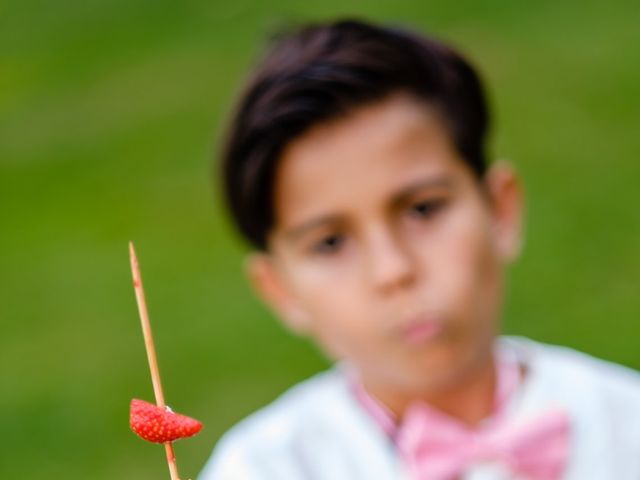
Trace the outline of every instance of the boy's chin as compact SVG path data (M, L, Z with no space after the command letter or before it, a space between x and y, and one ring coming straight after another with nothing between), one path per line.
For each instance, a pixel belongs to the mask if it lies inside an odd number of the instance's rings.
M439 348L425 349L418 358L414 357L406 362L405 368L408 374L404 381L408 389L421 393L442 391L458 387L469 381L470 376L473 376L474 372L480 372L485 370L485 363L491 359L491 355L480 355L476 352L471 352L466 349L447 348L443 346ZM486 361L480 360L486 357Z

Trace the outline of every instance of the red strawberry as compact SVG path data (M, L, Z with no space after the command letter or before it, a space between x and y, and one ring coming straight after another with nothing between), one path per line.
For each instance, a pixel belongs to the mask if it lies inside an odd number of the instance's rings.
M192 436L198 433L202 428L202 423L190 417L175 413L168 408L162 408L141 400L133 399L130 406L130 425L133 431L145 440L157 443L165 443Z

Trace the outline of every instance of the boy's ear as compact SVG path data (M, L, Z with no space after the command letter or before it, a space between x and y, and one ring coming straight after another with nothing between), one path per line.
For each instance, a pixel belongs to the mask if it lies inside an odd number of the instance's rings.
M491 206L493 214L498 253L505 263L509 263L518 257L522 248L523 238L524 193L522 184L514 169L504 161L498 161L491 165L486 174L486 183L491 199Z
M255 252L248 255L245 259L245 270L253 289L288 329L300 335L305 335L309 333L311 326L311 316L300 305L287 283L281 268L269 253Z

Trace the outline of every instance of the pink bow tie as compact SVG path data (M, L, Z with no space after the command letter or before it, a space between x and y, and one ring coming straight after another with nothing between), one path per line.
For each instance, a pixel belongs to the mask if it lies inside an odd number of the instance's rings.
M567 415L564 411L552 411L522 426L516 427L495 423L478 430L470 430L463 425L427 408L416 406L409 410L405 419L404 426L398 433L397 443L403 457L408 459L410 468L417 480L457 480L471 465L485 463L498 463L510 472L528 480L558 480L563 473L567 456L569 436L569 423Z

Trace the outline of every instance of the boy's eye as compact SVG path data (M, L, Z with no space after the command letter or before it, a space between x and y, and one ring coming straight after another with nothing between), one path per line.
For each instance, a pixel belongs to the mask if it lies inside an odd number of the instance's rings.
M326 236L319 241L312 245L312 249L314 253L326 254L335 252L341 247L344 242L344 236L337 234L334 234Z
M426 218L431 216L445 205L445 200L430 200L428 201L423 201L414 203L410 206L409 210L411 215L418 218Z

